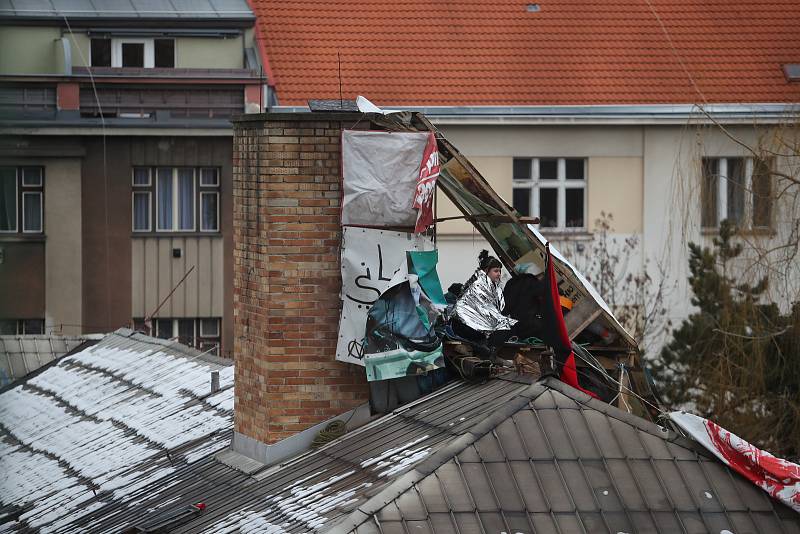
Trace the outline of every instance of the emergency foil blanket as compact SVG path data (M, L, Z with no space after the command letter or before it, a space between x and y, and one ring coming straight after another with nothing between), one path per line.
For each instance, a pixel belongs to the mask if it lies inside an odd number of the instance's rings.
M481 270L476 270L475 279L469 286L458 300L455 306L455 314L462 323L475 330L483 332L492 332L496 330L507 330L518 321L509 317L502 315L501 311L505 307L502 289L498 283L493 283L486 273Z
M417 251L433 249L433 242L428 238L410 233L351 227L344 226L343 230L341 260L342 288L341 294L342 306L337 344L336 360L363 365L363 342L368 311L390 284L391 279L406 259L406 251L412 250Z
M758 448L713 422L698 416L683 412L672 412L669 417L682 429L727 465L765 491L772 497L782 502L800 513L800 465L777 457Z

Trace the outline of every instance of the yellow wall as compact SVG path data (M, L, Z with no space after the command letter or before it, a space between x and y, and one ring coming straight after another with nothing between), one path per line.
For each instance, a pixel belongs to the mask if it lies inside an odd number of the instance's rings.
M58 56L63 55L60 40L61 35L59 29L50 27L22 27L0 26L0 74L36 74L40 73L51 74L59 73L58 68Z
M474 165L495 190L507 203L512 204L512 174L513 158L541 156L558 157L584 157L588 159L587 180L587 230L592 231L601 212L613 214L612 229L618 233L641 233L643 229L643 154L641 129L637 127L581 127L459 126L447 125L442 127L448 137ZM468 235L473 233L472 225L463 220L441 222L436 229L443 235ZM461 214L444 195L438 193L437 217L457 216Z
M87 67L91 65L91 49L90 38L84 33L74 33L65 35L70 39L71 45L72 65L76 67Z
M500 196L506 200L511 198L512 190L512 159L505 157L485 157L477 156L473 157L467 156L469 160ZM445 234L471 234L473 230L472 224L463 219L448 221L437 224L437 232ZM437 189L437 218L463 215L449 200L443 193Z
M587 192L588 229L594 229L595 221L601 217L601 211L614 216L611 224L613 231L619 233L641 233L643 229L643 192L642 157L592 157L588 159Z
M45 233L47 237L45 269L46 321L48 327L53 326L58 333L73 334L81 334L82 302L82 233L81 210L81 159L46 159L45 168L45 192L44 199Z
M234 38L223 39L215 38L182 38L176 39L176 68L243 68L244 64L243 37L239 36Z

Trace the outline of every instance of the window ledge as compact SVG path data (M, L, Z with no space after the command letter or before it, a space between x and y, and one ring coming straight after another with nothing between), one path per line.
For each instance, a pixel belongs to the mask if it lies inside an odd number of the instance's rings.
M223 237L223 232L131 232L131 238L165 238L188 237L207 237L211 238L218 237Z
M33 234L11 233L5 234L0 232L0 242L46 242L46 234Z
M561 241L591 241L595 235L587 230L579 230L571 231L555 229L548 229L544 230L540 228L539 231L545 238Z
M773 228L750 228L748 229L737 229L735 236L737 235L746 236L753 236L774 237L778 234ZM714 237L719 235L719 228L711 228L707 227L701 229L701 235Z

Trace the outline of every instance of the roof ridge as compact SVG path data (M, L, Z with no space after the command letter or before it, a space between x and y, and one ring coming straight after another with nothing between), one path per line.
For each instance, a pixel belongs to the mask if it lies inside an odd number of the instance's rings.
M455 457L503 422L529 404L549 388L543 381L537 381L508 401L506 405L486 416L463 434L459 435L395 480L386 485L364 503L322 532L339 533L348 533L355 530L375 512L411 488L411 486L431 474L448 461Z
M545 384L550 388L559 392L577 403L588 406L592 409L600 412L607 416L633 427L641 431L677 445L709 458L713 457L708 451L693 440L672 429L658 425L639 416L622 410L616 407L594 398L553 377L546 377L539 382Z

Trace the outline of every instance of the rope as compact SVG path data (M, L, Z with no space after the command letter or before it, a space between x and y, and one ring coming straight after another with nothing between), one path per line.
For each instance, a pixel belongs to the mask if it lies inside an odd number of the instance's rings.
M311 445L312 448L317 448L334 440L344 435L347 431L346 422L338 419L327 424L324 429L320 430L314 438Z

